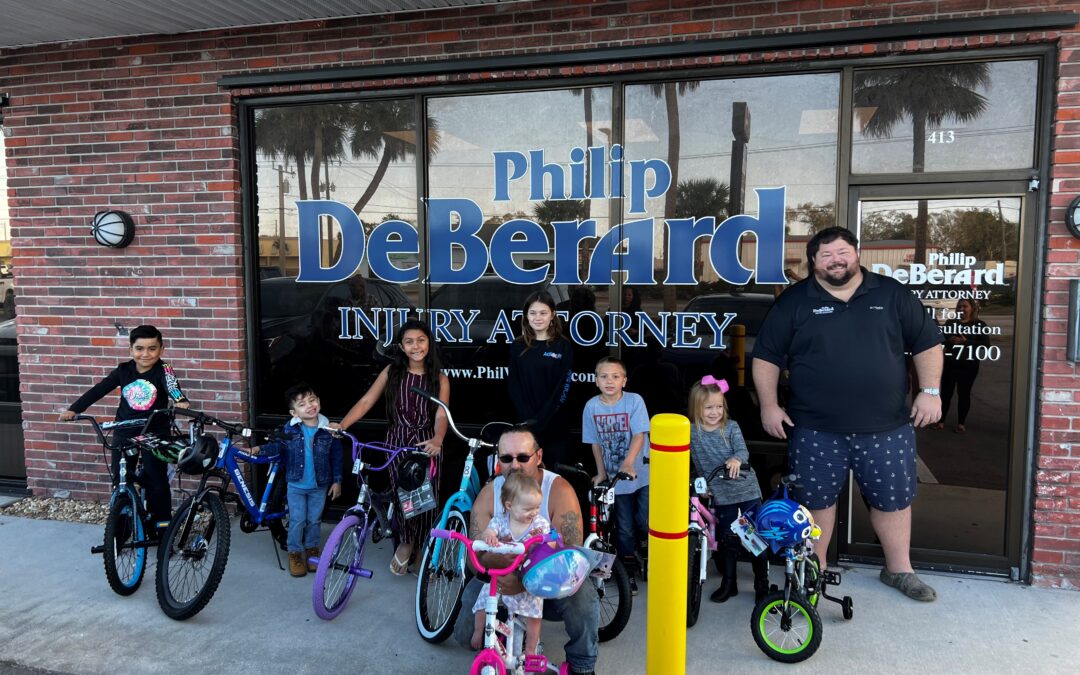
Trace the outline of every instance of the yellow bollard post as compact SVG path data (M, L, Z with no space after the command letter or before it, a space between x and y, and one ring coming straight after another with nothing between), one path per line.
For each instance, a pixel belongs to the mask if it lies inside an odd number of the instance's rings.
M686 644L688 561L687 541L689 510L690 421L682 415L658 414L652 418L650 434L650 475L647 634L647 674L652 675L681 675L686 673Z
M737 386L745 386L746 352L746 326L741 324L736 324L731 327L732 342L731 349L736 358L736 374Z

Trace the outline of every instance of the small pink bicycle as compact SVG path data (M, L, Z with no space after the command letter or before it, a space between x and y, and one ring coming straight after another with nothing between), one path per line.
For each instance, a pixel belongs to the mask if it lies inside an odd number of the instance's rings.
M463 544L475 569L491 577L489 594L485 602L486 624L484 634L484 648L478 653L471 666L470 675L505 675L509 673L531 673L556 672L562 675L569 673L569 666L566 662L556 667L542 654L524 654L524 622L511 613L504 623L497 618L499 599L497 579L515 572L535 547L555 542L561 545L561 536L554 530L547 534L536 535L520 543L504 543L492 547L479 540L472 540L459 532L446 530L432 529L431 535L438 538L455 540ZM486 568L478 561L477 554L484 552L514 555L513 561L504 568Z

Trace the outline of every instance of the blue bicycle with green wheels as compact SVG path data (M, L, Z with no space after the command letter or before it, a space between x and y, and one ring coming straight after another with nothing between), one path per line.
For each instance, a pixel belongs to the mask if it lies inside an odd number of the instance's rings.
M418 630L424 640L433 643L443 642L453 631L454 622L460 609L463 590L471 575L467 562L467 549L459 540L429 536L422 553L415 595L415 619ZM482 486L475 468L475 459L478 451L495 448L494 443L466 436L458 430L445 403L421 389L413 387L411 391L440 406L446 414L449 428L469 446L459 489L449 499L434 530L455 532L468 536L468 517L474 501ZM510 427L504 423L491 423L482 429L480 436L485 437L494 427Z
M813 552L813 543L821 534L808 509L790 498L788 494L789 487L795 487L796 475L781 478L781 484L771 498L748 510L732 523L731 527L746 548L755 555L777 554L784 560L785 582L782 589L772 585L769 593L756 603L751 619L751 630L756 644L769 658L786 663L796 663L810 658L819 647L822 637L822 623L817 607L821 597L841 605L844 619L852 619L853 603L849 595L839 599L826 593L826 586L841 584L841 575L833 570L821 570L818 557Z

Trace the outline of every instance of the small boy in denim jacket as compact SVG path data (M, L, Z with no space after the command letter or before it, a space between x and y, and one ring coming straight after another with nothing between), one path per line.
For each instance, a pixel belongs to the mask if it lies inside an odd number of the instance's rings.
M321 518L326 498L335 499L340 495L342 470L342 448L339 440L324 428L330 423L320 412L320 400L312 388L305 383L300 383L285 391L290 413L294 416L283 428L285 438L270 441L252 451L267 454L281 453L286 472L289 524L287 539L290 575L299 578L318 568L307 560L320 554Z

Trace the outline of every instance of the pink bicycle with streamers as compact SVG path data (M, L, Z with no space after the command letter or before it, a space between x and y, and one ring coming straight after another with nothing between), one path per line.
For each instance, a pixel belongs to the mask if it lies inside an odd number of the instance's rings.
M541 654L524 654L524 622L511 613L504 622L497 618L499 599L497 578L512 574L520 567L535 547L548 545L551 541L561 545L561 536L554 530L547 534L535 535L520 543L502 543L491 547L481 540L472 540L457 531L433 529L431 535L438 538L455 540L463 544L474 567L481 574L488 574L491 578L488 595L485 601L486 621L484 635L484 646L472 663L469 675L504 675L508 674L554 672L564 675L569 674L569 666L566 662L559 666L549 663L547 658ZM515 555L510 565L500 568L488 568L481 564L476 553L484 553Z

